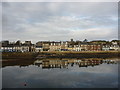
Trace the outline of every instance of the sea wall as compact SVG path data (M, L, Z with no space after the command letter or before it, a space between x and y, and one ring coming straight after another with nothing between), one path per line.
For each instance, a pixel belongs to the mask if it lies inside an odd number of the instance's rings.
M71 51L73 52L42 52L38 54L42 55L47 57L45 58L112 58L117 57L115 58L120 57L120 52L116 51L89 51L79 52L75 52Z
M39 55L41 56L39 57L48 58L115 58L120 57L120 52L116 51L107 51L109 52L105 51L93 51L95 52L91 51L77 52L75 52L71 51L73 52L68 51L70 52L66 51L68 52L62 51L64 52L44 52L34 53L28 52L24 53L18 52L6 52L2 53L2 57L3 61L5 59L22 59L20 60L24 59L22 60L27 59L32 59L30 60L34 59Z
M5 59L22 59L20 60L25 59L35 59L38 54L39 53L24 52L26 53L18 52L4 52L3 54L2 52L2 57L3 61Z

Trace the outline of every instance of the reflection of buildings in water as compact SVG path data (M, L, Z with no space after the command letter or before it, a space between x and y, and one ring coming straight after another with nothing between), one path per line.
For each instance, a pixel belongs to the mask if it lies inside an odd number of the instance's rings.
M19 65L20 68L25 67L29 67L29 65Z
M78 60L79 59L73 60L75 59L72 59L68 60L43 60L29 61L31 62L27 61L22 61L18 62L14 61L8 62L3 62L2 64L2 68L6 67L7 66L19 66L20 68L25 67L30 67L28 66L33 65L44 68L68 68L68 65L72 67L76 66L76 65L80 67L84 67L93 66L99 65L103 63L108 64L116 64L120 63L120 61L117 59L112 60L110 59L99 59L101 60L95 59L97 60L93 59L95 60L91 59L87 59L83 60L84 59Z
M107 61L103 60L43 60L39 62L38 60L36 63L33 64L36 65L39 67L42 67L43 69L48 68L48 69L51 68L68 68L69 63L72 68L74 65L78 65L80 67L85 67L92 66L93 67L99 65L103 63L107 63L111 64L109 63L115 64L116 62L117 61L113 61L105 60Z
M42 63L42 68L67 68L68 65L67 60L43 60Z
M117 64L119 62L116 60L111 60L105 59L107 60L103 60L103 63L112 64Z
M85 61L81 61L79 64L79 67L86 67L90 66L94 67L94 66L102 64L101 61L102 60L83 60Z
M41 65L43 64L37 63L33 64L39 67L43 66Z

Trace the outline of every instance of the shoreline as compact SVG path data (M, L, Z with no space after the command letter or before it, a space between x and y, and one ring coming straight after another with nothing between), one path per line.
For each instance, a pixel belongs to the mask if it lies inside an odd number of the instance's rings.
M120 57L120 52L116 51L90 51L76 52L73 51L69 52L71 51L67 52L66 51L64 52L43 52L39 53L41 56L49 58L78 58L76 59L83 58L112 58L116 57L116 58Z
M13 53L9 52L6 52L2 53L2 60L4 61L6 59L11 59L9 60L14 59L23 60L27 59L28 60L43 59L50 59L54 58L52 59L58 58L62 59L63 58L74 59L74 58L78 59L87 58L120 58L120 52L116 51L90 51L76 52L70 51L72 52L68 51L70 52L66 51L68 52L65 51L65 52L56 51L52 52L48 52L44 51L44 52L35 53L29 52L24 53L12 52ZM39 57L39 58L36 57L40 56Z
M34 53L28 52L24 53L18 52L5 52L3 53L2 54L2 60L9 59L16 59L20 60L21 59L26 60L24 59L31 60L35 59L35 58L38 54L39 53Z

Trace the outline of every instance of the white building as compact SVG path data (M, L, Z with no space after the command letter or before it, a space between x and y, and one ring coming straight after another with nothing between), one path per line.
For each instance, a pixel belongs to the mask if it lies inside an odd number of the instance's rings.
M74 45L74 46L73 50L76 51L81 51L81 46L79 45Z

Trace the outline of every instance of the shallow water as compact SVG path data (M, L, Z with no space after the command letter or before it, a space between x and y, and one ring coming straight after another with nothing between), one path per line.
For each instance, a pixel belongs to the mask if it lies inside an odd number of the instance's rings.
M117 88L118 86L118 61L114 59L100 60L69 60L65 59L67 60L37 60L34 62L29 62L31 63L24 62L23 64L19 62L9 62L6 64L4 66L2 70L3 76L2 80L3 82L3 88Z

